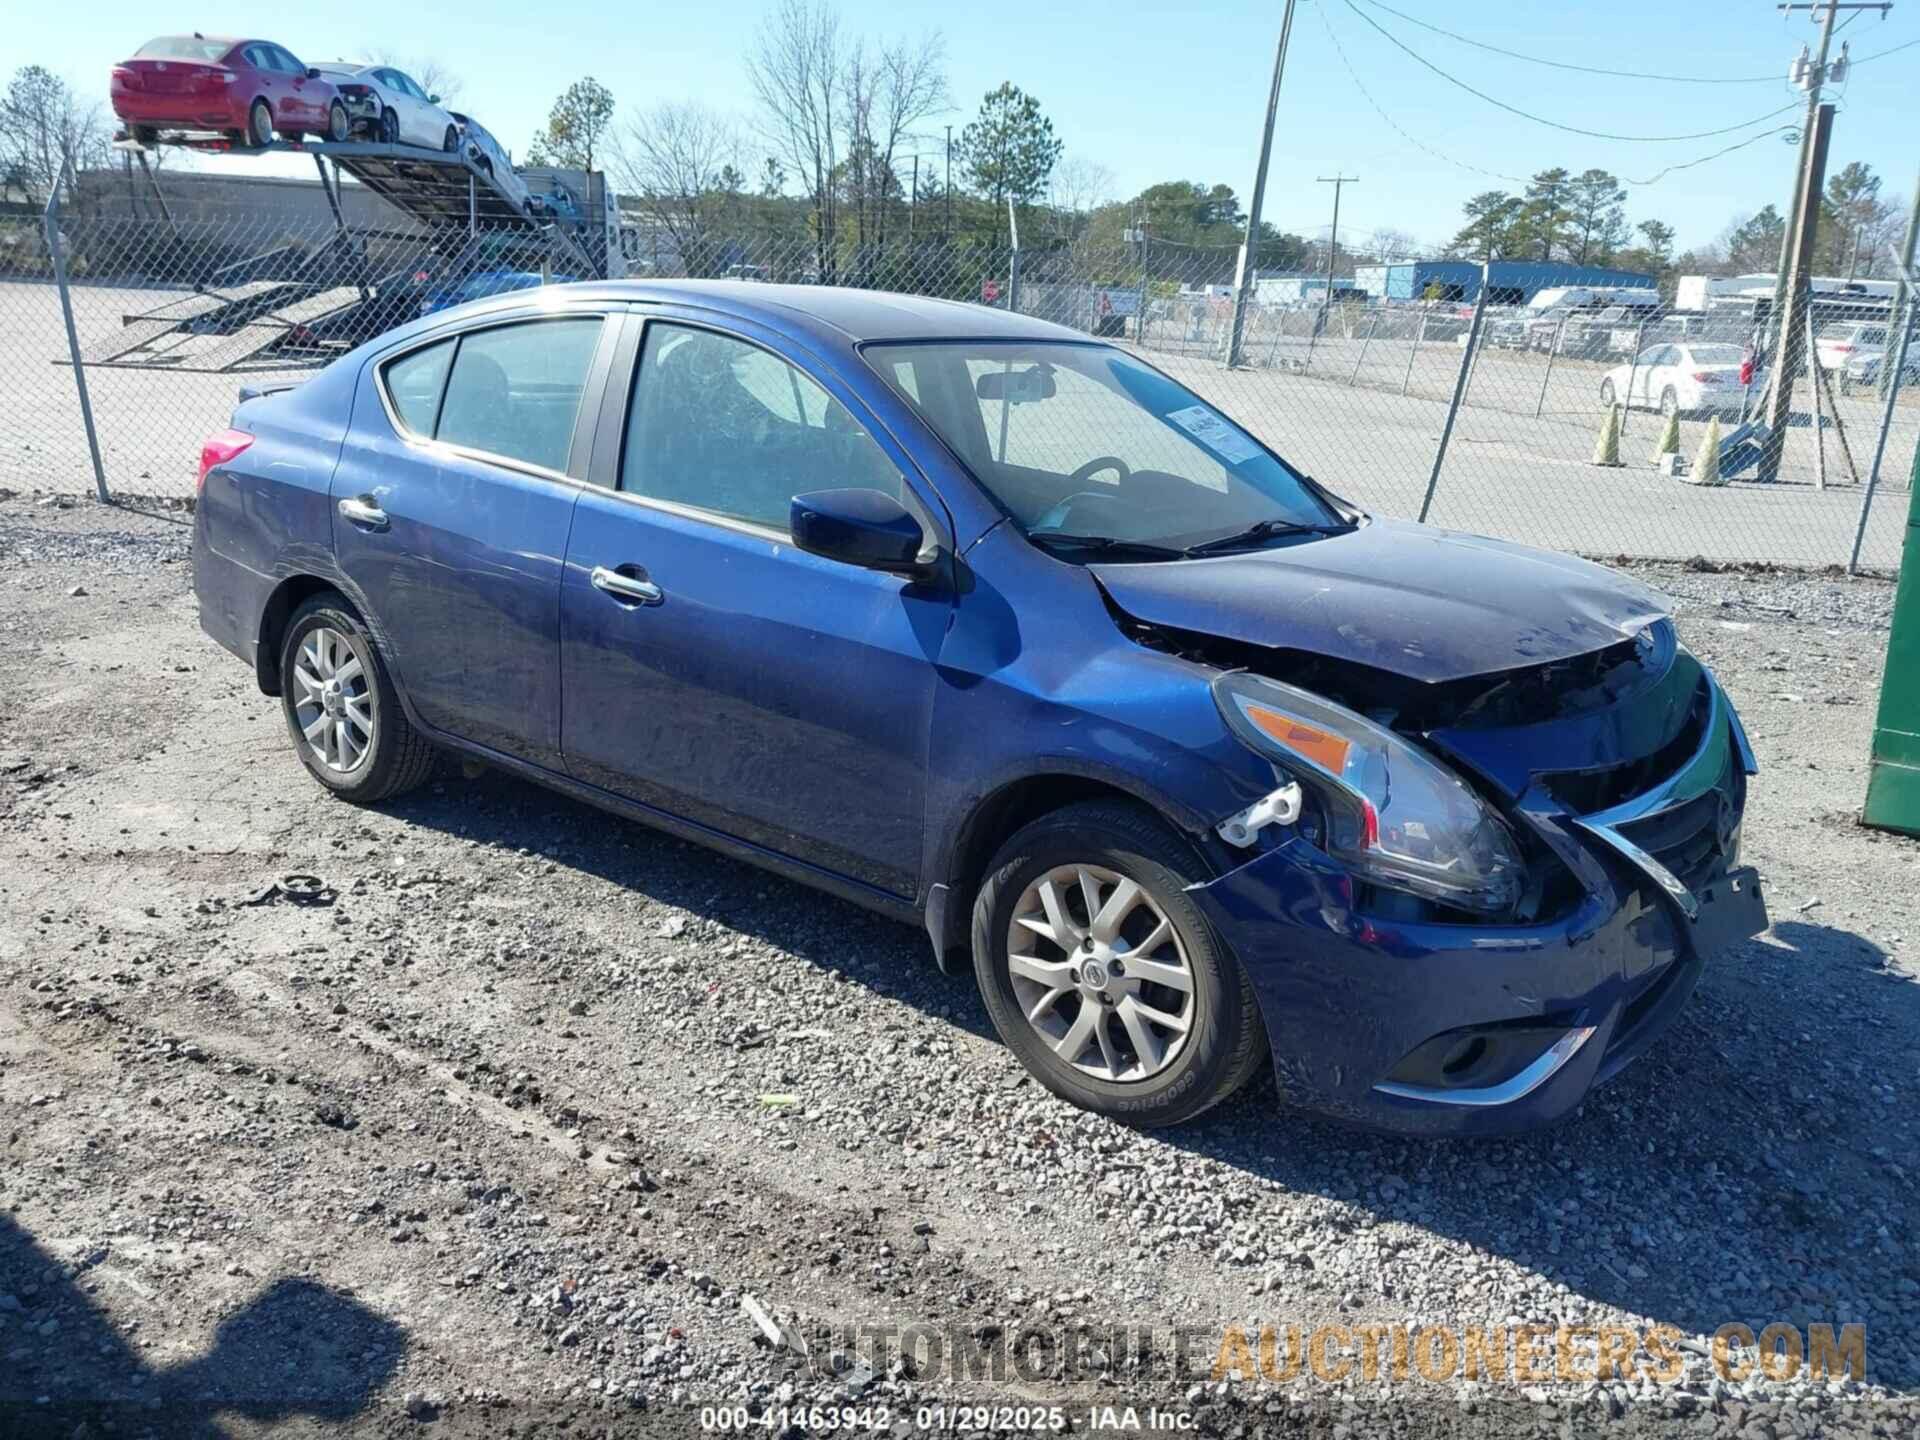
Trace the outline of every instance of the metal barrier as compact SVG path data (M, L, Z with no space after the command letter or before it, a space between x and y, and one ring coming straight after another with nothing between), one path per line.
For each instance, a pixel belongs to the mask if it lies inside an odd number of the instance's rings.
M1811 297L1811 365L1788 377L1787 423L1774 433L1758 426L1773 366L1766 317L1749 308L1682 313L1658 306L1536 310L1479 300L1255 296L1245 315L1241 366L1226 365L1232 318L1232 254L1141 244L1010 247L905 233L880 245L819 245L804 234L703 238L693 264L659 243L632 245L627 267L636 274L869 287L1007 307L1133 348L1338 492L1375 511L1591 555L1897 569L1905 505L1874 490L1902 489L1920 430L1920 344L1910 348L1883 303ZM15 439L0 451L0 484L77 489L89 475L113 497L188 498L201 439L226 421L240 384L301 378L366 339L434 307L493 289L575 277L577 252L527 224L436 224L378 209L378 198L345 186L333 210L146 203L139 190L86 185L48 206L41 244L0 243L0 329L16 362L0 372ZM1594 464L1596 434L1617 422L1619 464Z

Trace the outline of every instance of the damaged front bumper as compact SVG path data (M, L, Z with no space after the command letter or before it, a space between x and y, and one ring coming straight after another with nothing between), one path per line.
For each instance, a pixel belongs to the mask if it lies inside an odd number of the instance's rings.
M1738 825L1753 753L1718 685L1706 679L1697 745L1670 777L1631 800L1587 816L1571 814L1532 792L1520 811L1573 866L1581 896L1550 923L1476 925L1392 919L1365 912L1360 889L1345 869L1297 834L1191 893L1251 978L1267 1028L1277 1081L1287 1098L1351 1121L1395 1131L1441 1134L1499 1133L1530 1128L1561 1118L1644 1049L1679 1012L1711 954L1762 931L1768 923L1757 871L1737 867Z

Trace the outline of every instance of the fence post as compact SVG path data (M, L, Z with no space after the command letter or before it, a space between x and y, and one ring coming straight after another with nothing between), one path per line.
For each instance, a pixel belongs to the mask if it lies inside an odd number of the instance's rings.
M1411 376L1418 350L1423 339L1429 311L1423 307L1419 313L1419 322L1410 352L1408 364L1403 379L1401 395L1405 396L1408 392Z
M1010 254L1008 299L1007 308L1010 315L1018 312L1018 301L1020 274L1021 252L1016 243Z
M1882 365L1886 364L1888 358L1894 358L1894 372L1887 386L1882 418L1858 517L1855 535L1847 567L1849 575L1857 575L1871 506L1875 494L1909 350L1913 327L1909 316L1909 323L1902 326L1897 353L1890 348L1883 351ZM1911 294L1911 277L1907 277Z
M59 198L62 185L69 182L72 174L71 166L63 166L62 173L53 186L43 217L45 235L52 260L84 427L89 447L98 500L104 504L110 500L75 323L66 264L64 241L59 228Z
M1624 439L1628 427L1627 422L1632 410L1632 388L1637 375L1638 360L1643 348L1642 343L1646 321L1642 320L1636 327L1627 380L1626 395L1618 397L1622 408L1620 434Z
M1536 403L1535 418L1539 418L1542 414L1545 399L1553 371L1555 358L1561 344L1567 316L1563 313L1558 321L1552 338L1549 345L1546 369Z
M1825 419L1821 398L1821 372L1817 349L1814 342L1813 307L1809 303L1805 316L1805 342L1810 384L1811 417L1815 450L1815 489L1823 492L1827 487L1824 442Z
M1462 404L1480 336L1490 283L1490 262L1483 262L1480 288L1447 414L1437 448L1418 519L1422 524L1426 521L1433 501L1457 416Z
M1377 311L1371 318L1368 331L1365 337L1354 368L1349 378L1348 385L1352 387L1363 364L1368 348L1379 323L1379 315Z

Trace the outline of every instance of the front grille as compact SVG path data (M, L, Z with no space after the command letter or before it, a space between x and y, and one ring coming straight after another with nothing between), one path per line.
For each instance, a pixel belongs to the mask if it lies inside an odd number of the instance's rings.
M1598 770L1553 772L1540 776L1550 792L1576 815L1602 812L1647 791L1679 769L1701 744L1710 702L1703 683L1685 722L1677 734L1660 749L1633 762Z
M1651 856L1690 889L1697 889L1711 878L1716 867L1721 861L1723 818L1730 811L1730 799L1725 789L1711 790L1680 806L1648 818L1618 826L1619 833ZM1725 828L1731 830L1730 820Z

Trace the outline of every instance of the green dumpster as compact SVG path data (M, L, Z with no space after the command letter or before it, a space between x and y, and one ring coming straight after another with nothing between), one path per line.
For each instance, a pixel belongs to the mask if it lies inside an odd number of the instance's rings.
M1920 450L1916 448L1909 515L1874 740L1864 818L1868 825L1920 836Z

